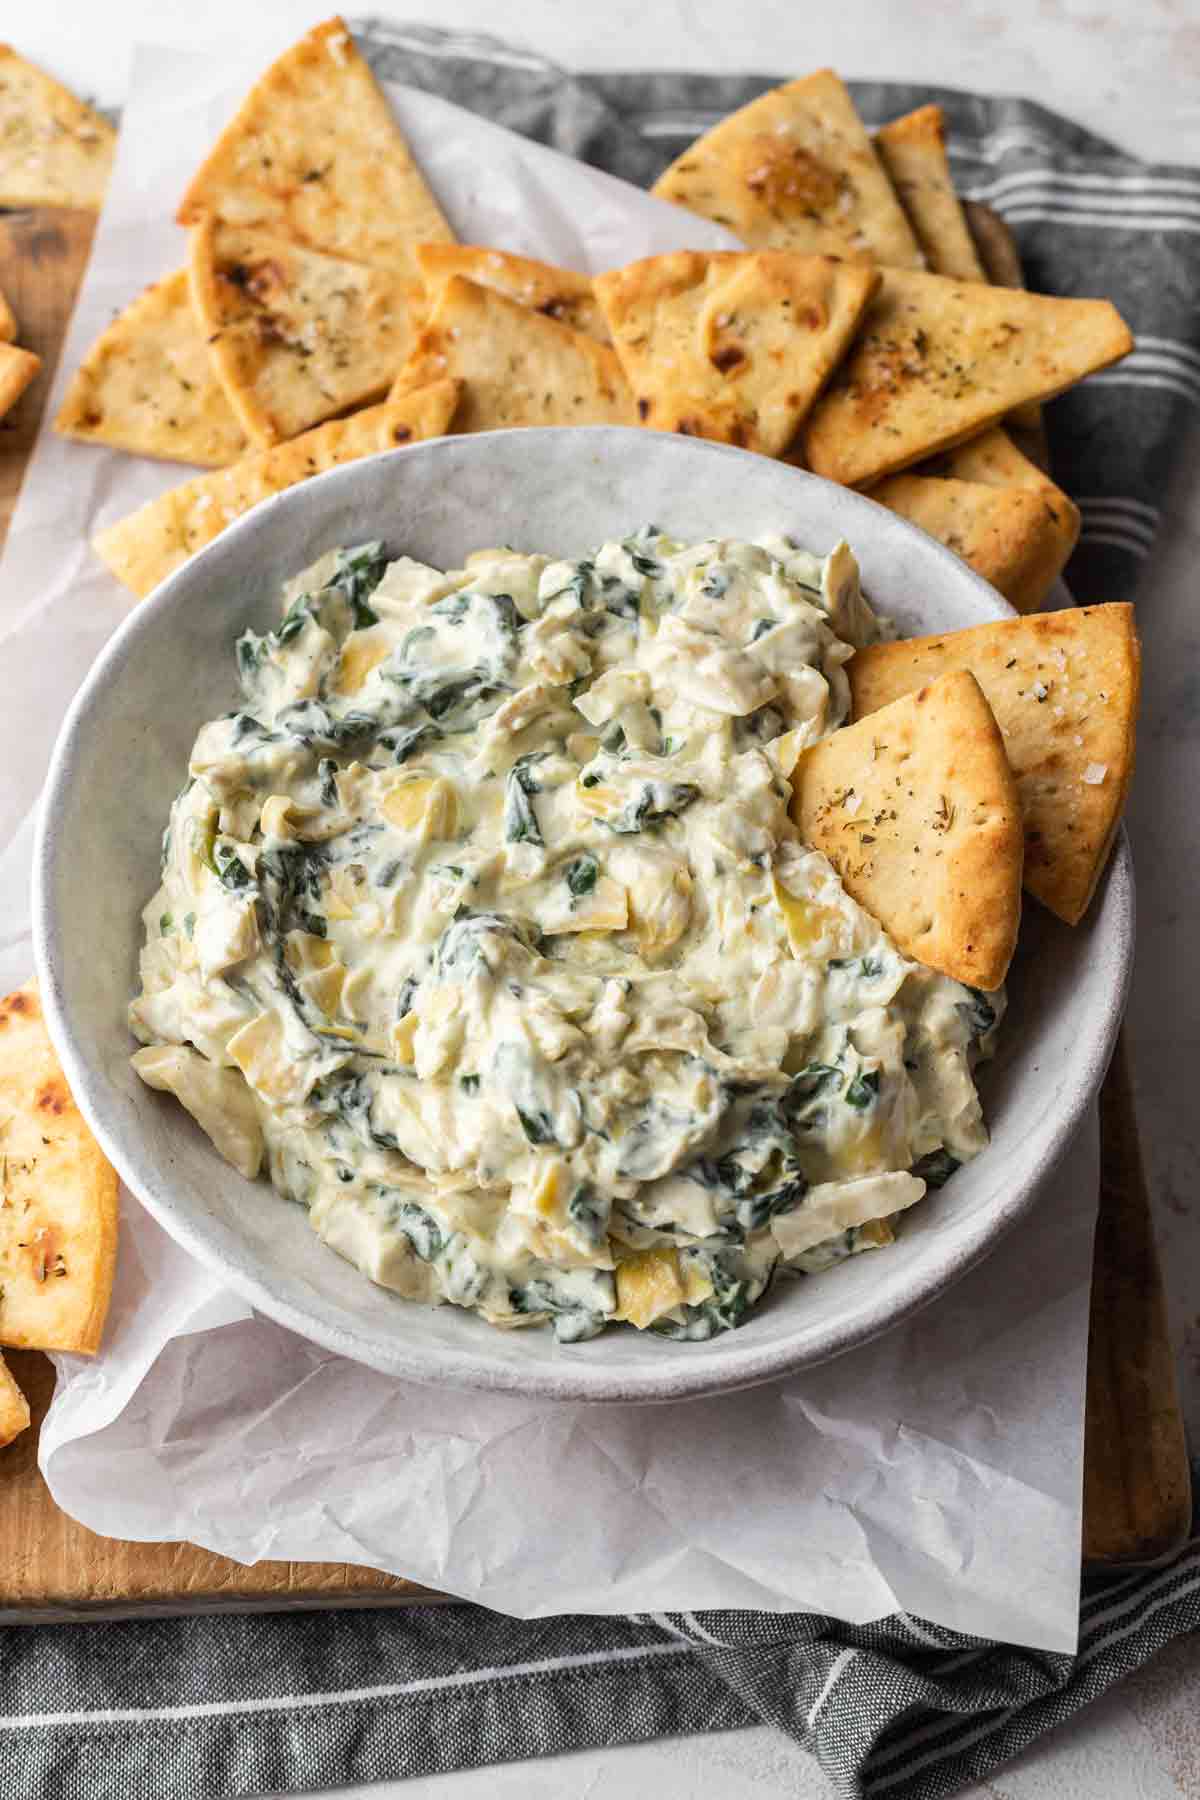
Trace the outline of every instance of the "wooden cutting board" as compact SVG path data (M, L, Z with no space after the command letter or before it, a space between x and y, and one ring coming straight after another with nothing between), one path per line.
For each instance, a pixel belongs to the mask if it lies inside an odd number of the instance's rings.
M1108 1564L1154 1559L1180 1543L1190 1520L1189 1473L1163 1298L1123 1047L1120 1043L1100 1100L1104 1165L1091 1320L1084 1497L1084 1556ZM15 1352L8 1359L33 1408L34 1427L0 1454L0 1621L229 1607L251 1608L390 1603L432 1598L426 1590L394 1577L345 1565L266 1562L249 1568L187 1544L132 1543L98 1537L57 1510L37 1468L37 1432L53 1392L53 1368L37 1353ZM43 357L44 369L0 427L0 540L6 531L88 252L95 220L88 213L40 209L0 215L0 281L20 324L20 342Z

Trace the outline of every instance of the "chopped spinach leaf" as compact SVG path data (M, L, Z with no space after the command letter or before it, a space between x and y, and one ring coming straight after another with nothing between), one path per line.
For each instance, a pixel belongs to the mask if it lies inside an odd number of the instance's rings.
M322 805L332 810L338 803L338 794L336 785L337 765L333 759L326 758L321 760L318 765L319 792Z
M940 1189L961 1166L960 1161L942 1146L920 1158L913 1166L910 1172L915 1176L925 1181L929 1189Z
M253 885L253 878L232 846L221 839L215 843L213 853L213 866L223 886L235 892Z
M878 1095L880 1086L880 1071L860 1071L854 1076L845 1089L844 1098L847 1104L858 1110L865 1110L873 1104Z
M507 775L503 816L505 839L510 842L528 842L537 846L543 846L543 839L532 797L542 790L533 770L533 765L545 756L547 752L537 752L519 758Z
M617 834L628 835L640 832L647 826L652 826L671 816L678 816L700 796L701 789L693 784L648 780L642 782L633 796L619 814L602 822Z
M969 1002L958 1002L957 1009L966 1020L973 1036L978 1038L983 1036L994 1026L996 1019L996 1012L985 994L977 989L968 987L964 990L970 995Z
M352 610L354 628L363 629L378 622L378 615L367 603L387 571L387 558L382 541L372 541L339 552L331 584L339 589Z
M594 891L599 873L599 864L594 856L586 852L571 861L566 867L565 878L570 893L577 898L585 896Z

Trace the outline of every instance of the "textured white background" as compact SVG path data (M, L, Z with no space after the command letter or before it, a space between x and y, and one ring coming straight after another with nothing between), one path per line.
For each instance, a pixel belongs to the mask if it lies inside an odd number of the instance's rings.
M1022 95L1045 102L1145 156L1200 164L1200 0L896 0L846 0L821 8L780 0L518 0L505 7L492 0L377 0L376 13L504 34L578 69L674 67L798 74L829 62L846 76L907 78ZM1139 1105L1192 1439L1200 1442L1200 1162L1196 1077L1200 1022L1194 895L1200 890L1200 619L1194 579L1200 548L1200 430L1180 452L1161 541L1139 589L1147 684L1131 830L1139 873L1139 952L1130 1018ZM963 1800L1200 1800L1200 1639L1175 1648ZM766 1731L750 1731L342 1793L363 1800L603 1800L653 1793L657 1800L823 1799L829 1790L810 1762ZM237 43L248 12L241 0L42 0L0 0L0 36L103 103L118 103L124 94L129 46L135 38L199 47ZM276 22L301 30L326 12L321 0L253 0L254 29Z

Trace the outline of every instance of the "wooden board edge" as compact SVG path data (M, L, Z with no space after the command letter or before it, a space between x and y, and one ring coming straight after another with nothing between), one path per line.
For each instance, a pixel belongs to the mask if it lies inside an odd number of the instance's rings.
M1146 1186L1125 1040L1122 1032L1100 1095L1101 1187L1090 1316L1084 1470L1084 1563L1110 1567L1158 1560L1185 1542L1192 1520L1191 1473L1167 1318L1165 1294Z

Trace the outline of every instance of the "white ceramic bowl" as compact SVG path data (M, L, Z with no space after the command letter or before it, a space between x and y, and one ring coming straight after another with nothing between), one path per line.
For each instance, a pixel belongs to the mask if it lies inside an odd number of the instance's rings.
M35 861L36 952L48 1022L71 1085L98 1140L133 1192L181 1244L266 1314L327 1347L402 1378L569 1400L666 1401L754 1384L835 1355L891 1327L940 1294L1028 1212L1099 1085L1119 1022L1131 956L1133 901L1130 861L1123 838L1084 924L1072 931L1029 904L998 1056L981 1081L992 1137L989 1150L906 1216L896 1245L803 1281L781 1283L742 1329L693 1345L617 1329L577 1346L560 1346L549 1331L500 1332L454 1306L429 1310L389 1295L320 1243L299 1209L232 1171L175 1101L146 1088L130 1070L125 1010L135 985L141 909L156 884L161 833L199 725L237 702L233 641L247 625L264 631L276 618L281 583L330 547L373 538L439 566L455 566L471 549L500 543L572 556L650 520L683 539L783 532L820 554L844 535L860 560L867 595L908 633L959 628L1011 613L996 593L932 540L865 498L770 460L697 440L615 428L499 432L416 445L333 471L258 506L136 608L98 661L67 716L53 756Z

